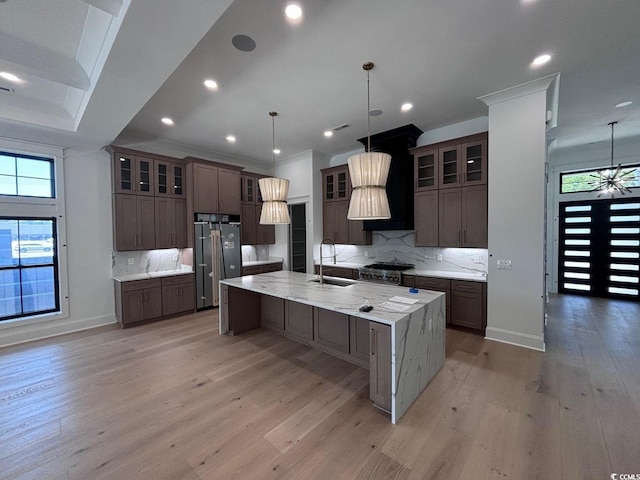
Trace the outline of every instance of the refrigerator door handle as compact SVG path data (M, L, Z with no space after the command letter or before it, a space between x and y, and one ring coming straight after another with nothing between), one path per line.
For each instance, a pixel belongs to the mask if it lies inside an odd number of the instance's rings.
M210 238L212 253L212 263L213 293L213 306L219 306L219 291L220 269L221 254L222 254L220 246L220 230L212 230Z

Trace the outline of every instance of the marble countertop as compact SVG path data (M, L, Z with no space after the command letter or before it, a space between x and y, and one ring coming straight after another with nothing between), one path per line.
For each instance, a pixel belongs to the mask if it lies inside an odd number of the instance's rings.
M402 272L405 274L410 275L416 275L440 278L456 280L467 280L487 283L487 276L485 273L475 272L448 271L438 270L413 269L409 269ZM324 263L323 266L328 267L335 267L356 269L366 266L362 264L343 262L339 262L335 264L331 263ZM319 265L317 261L314 264Z
M171 276L192 274L195 272L188 270L171 270L169 271L162 271L146 273L129 274L125 275L115 276L112 279L118 282L124 282L149 279L166 277Z
M275 272L223 280L219 283L248 290L351 315L386 324L392 325L406 318L443 294L443 293L421 290L415 294L409 293L409 288L356 281L350 286L321 285L310 281L319 278L315 275L286 271ZM417 302L402 312L397 312L380 305L395 296L417 300ZM375 308L369 312L361 312L357 309L366 302Z
M241 266L245 267L258 265L271 264L284 262L282 258L279 259L275 258L271 258L267 260L247 261L243 261Z

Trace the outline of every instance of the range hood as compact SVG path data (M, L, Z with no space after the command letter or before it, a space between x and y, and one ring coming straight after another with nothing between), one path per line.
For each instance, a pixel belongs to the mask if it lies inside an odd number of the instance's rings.
M386 188L391 214L391 218L387 220L380 220L364 221L364 230L370 231L391 230L414 230L414 172L413 157L408 150L416 146L417 140L423 131L412 124L404 126L371 136L371 151L377 151L389 154L392 158ZM365 137L357 140L367 148L367 138Z

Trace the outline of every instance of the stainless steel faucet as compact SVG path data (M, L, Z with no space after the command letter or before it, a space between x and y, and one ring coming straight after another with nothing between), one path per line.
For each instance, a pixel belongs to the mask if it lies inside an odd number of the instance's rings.
M333 257L333 262L335 266L336 262L336 253L335 244L332 240L328 239L322 239L320 246L320 265L319 269L320 283L322 286L323 282L323 248L324 244L333 246L333 255L329 255L327 258Z

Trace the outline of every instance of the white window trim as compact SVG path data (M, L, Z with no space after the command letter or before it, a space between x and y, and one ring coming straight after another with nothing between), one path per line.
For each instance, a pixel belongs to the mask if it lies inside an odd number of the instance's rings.
M0 322L0 330L13 327L18 323L22 325L36 324L69 318L69 301L67 247L64 178L64 149L61 147L23 142L0 137L0 150L17 154L46 157L54 159L55 191L55 198L21 197L0 196L0 216L41 216L56 217L57 240L59 301L60 311L56 312L6 320Z

